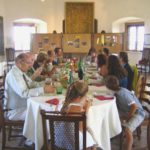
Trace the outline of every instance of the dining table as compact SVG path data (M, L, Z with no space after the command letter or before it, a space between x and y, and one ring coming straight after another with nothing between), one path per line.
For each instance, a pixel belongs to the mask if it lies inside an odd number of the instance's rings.
M89 91L87 95L87 100L91 100L91 105L86 115L87 117L87 129L90 133L98 146L102 148L104 150L111 150L111 144L110 139L115 136L121 133L122 130L118 112L116 104L116 98L109 92L105 86L90 85L89 87ZM40 150L42 147L44 142L43 139L42 118L40 112L41 109L48 110L46 111L51 111L60 110L62 106L65 99L66 90L64 90L62 94L56 94L56 93L37 96L38 97L32 97L28 98L27 103L27 112L24 125L23 131L23 135L28 139L35 143L35 150ZM52 103L47 102L54 99L58 99L59 103L58 104Z

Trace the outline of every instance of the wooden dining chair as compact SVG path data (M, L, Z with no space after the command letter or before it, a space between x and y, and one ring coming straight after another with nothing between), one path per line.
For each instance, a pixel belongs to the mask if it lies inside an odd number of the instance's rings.
M85 113L69 113L69 115L65 113L66 114L59 112L49 112L42 110L41 111L43 127L44 148L44 150L49 150L51 144L51 149L54 150L65 150L69 149L76 150L82 149L85 150L86 148L86 118ZM79 124L82 123L83 127L83 136L82 140L81 140L79 132ZM47 130L50 130L49 134L48 134ZM80 145L84 145L83 146L81 149ZM50 138L50 145L49 142L49 136ZM47 123L48 120L48 125Z
M143 75L140 80L141 80L139 85L140 89L139 87L140 90L138 95L137 95L142 105L144 110L145 110L145 118L141 125L137 128L137 133L139 141L141 138L141 130L142 132L141 128L142 126L146 126L147 128L147 144L148 150L150 150L150 102L149 98L150 94L150 84L148 83L146 83L146 79Z
M143 75L141 74L145 75L145 78L150 72L150 48L144 47L142 53L142 58L138 63L137 65L136 63L136 65L138 69L139 74Z
M145 116L144 120L141 124L136 130L137 132L137 136L140 141L141 137L141 130L142 132L141 128L142 126L146 126L147 128L147 144L148 150L150 150L150 110L149 111L148 107L150 108L150 101L147 97L148 93L150 96L150 91L146 91L145 88L148 84L147 85L145 75L140 75L138 79L137 86L136 84L135 94L136 96L140 101L142 105L146 115ZM122 150L123 144L123 137L124 133L122 131L120 138L120 150ZM147 103L147 106L144 105L144 103ZM122 118L122 123L125 119ZM150 84L149 85L150 87Z
M7 71L9 71L15 63L14 64L15 56L15 49L13 48L7 48L5 49L6 57L7 67Z
M0 99L3 99L4 98L4 94L5 82L6 75L6 71L4 69L4 73L1 77L0 75Z
M4 111L3 106L3 101L4 100L0 99L0 124L2 135L2 148L1 148L2 150L9 149L19 149L23 150L24 149L23 147L19 147L18 145L18 147L8 146L6 144L7 139L6 141L7 132L6 129L10 127L19 127L23 128L24 122L25 121L17 120L19 121L15 121L9 120L6 116L5 118L5 113L7 112L6 108ZM17 134L13 135L10 136L12 137L21 137L23 136L19 134L15 135Z

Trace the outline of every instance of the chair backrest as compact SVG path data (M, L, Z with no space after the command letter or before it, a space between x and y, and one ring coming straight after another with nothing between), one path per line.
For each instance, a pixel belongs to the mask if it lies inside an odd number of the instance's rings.
M0 128L3 127L4 123L4 118L3 105L3 101L1 97L0 99Z
M6 58L7 62L12 61L14 61L15 57L15 50L12 48L6 48Z
M145 93L144 94L146 84L146 80L145 76L141 75L140 75L138 79L136 87L135 94L139 100L143 98Z
M146 60L150 61L150 48L144 47L142 53L142 60Z
M49 149L48 142L50 136L51 144L51 149L56 150L65 150L69 149L76 150L82 149L85 150L86 148L86 118L85 113L72 113L66 114L59 112L49 112L42 110L41 111L43 127L44 146L44 148L48 150ZM81 126L82 124L82 131L84 132L80 132ZM47 131L51 130L48 132ZM48 133L49 133L49 135L47 134Z
M131 66L132 69L134 74L132 84L132 88L135 92L136 89L136 85L138 80L138 70L136 66Z

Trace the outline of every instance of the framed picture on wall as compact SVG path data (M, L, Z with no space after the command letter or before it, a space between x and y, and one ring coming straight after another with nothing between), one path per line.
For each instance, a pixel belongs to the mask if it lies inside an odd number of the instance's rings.
M145 34L144 37L144 47L148 47L146 46L150 47L150 34Z

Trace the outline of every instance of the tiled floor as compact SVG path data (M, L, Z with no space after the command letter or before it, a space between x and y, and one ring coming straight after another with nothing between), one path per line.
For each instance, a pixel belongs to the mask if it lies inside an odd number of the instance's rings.
M147 146L146 139L146 128L144 127L143 126L142 131L141 140L138 140L135 134L134 139L134 143L133 150L148 150L146 144ZM112 150L119 150L119 137L117 137L111 140L111 144ZM13 146L17 145L20 141L20 138L15 138L8 142L7 144L12 146L13 144ZM0 150L1 150L1 142L2 144L1 133L0 135Z

